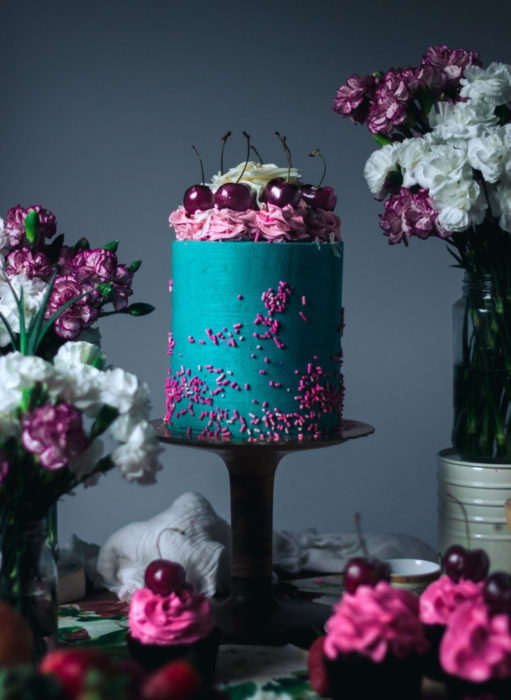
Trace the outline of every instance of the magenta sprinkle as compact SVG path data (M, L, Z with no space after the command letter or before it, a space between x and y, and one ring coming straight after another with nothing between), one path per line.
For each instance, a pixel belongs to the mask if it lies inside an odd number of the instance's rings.
M257 405L260 403L255 399L253 399L252 402L253 404Z
M199 342L199 344L205 345L205 341L201 339L197 342Z
M237 347L237 345L233 337L228 341L227 345L233 347Z
M265 357L264 360L264 362L268 364L272 362L271 361L269 358Z
M188 342L191 343L195 343L195 339L190 335L189 337L188 335Z
M302 296L301 300L302 306L306 306L306 297L304 296Z
M239 293L237 298L240 300L244 299L243 298L243 295L240 294Z
M245 382L244 387L246 390L250 390L250 386L247 382L246 384Z
M260 369L259 372L260 374L265 375L267 374L266 370L262 369Z
M304 313L300 311L299 314L302 319L307 322L308 320Z
M255 359L256 357L257 356L253 353L251 353L251 357Z

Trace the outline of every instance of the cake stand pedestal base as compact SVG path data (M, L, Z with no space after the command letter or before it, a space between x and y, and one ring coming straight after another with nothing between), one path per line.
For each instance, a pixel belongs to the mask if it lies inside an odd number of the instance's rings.
M215 616L225 642L237 643L282 645L289 642L307 648L322 631L324 623L332 612L328 606L303 601L279 599L272 592L273 501L274 476L280 460L290 452L334 446L350 440L371 434L375 429L368 424L346 420L338 434L328 440L282 440L278 442L250 443L237 441L221 442L202 440L172 432L159 422L155 425L161 442L211 451L220 456L228 470L230 487L232 542L231 553L231 593L225 601L213 601Z

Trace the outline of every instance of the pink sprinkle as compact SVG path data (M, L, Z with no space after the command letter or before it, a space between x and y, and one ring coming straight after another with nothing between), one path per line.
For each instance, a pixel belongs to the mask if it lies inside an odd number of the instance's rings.
M188 342L191 343L195 343L195 339L190 335L189 337L188 335Z
M285 347L285 344L281 342L278 338L274 336L273 339L278 348L281 349Z
M227 345L233 347L237 347L237 345L233 337L228 341Z
M222 392L224 388L220 387L210 392L213 394L211 395L216 395Z
M244 299L243 298L243 295L240 294L239 293L237 298L240 300Z
M304 306L306 305L306 297L304 296L302 296L301 302L303 307Z
M299 314L302 319L307 322L308 320L304 313L300 311Z
M191 436L191 429L192 431L191 427L188 427L186 433L188 438L192 437Z
M242 327L244 325L240 323L237 323L233 324L233 326L235 329L238 329Z
M197 342L199 342L199 344L205 345L205 341L201 339Z
M260 371L259 369L259 373L263 375L265 375L268 373L265 370L261 369Z
M271 363L270 359L266 357L264 358L264 362L268 364Z
M254 358L256 358L256 355L253 353L251 353L251 357Z
M245 389L248 390L250 389L250 385L247 383L245 383L244 386Z
M265 408L269 407L267 406L269 405L267 401L264 401L263 403L263 407Z
M255 399L253 399L252 402L253 404L257 405L260 403Z
M212 336L211 338L214 344L217 345L218 345L218 340L216 336Z

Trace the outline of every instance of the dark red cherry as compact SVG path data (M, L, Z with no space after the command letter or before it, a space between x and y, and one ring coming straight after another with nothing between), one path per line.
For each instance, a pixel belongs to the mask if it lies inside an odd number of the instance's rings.
M179 563L164 559L158 559L153 561L146 567L144 578L145 585L155 593L165 596L173 592L179 593L183 589L186 580L184 568Z
M374 581L376 583L380 581L384 581L391 582L391 570L390 565L385 561L376 559L372 561Z
M491 614L504 613L511 614L511 576L503 572L494 572L488 577L484 583L482 592L484 600L490 610Z
M347 592L354 593L359 585L372 585L374 582L374 572L372 563L362 557L355 557L348 561L345 571L345 588Z
M322 209L328 211L333 211L337 203L337 197L334 189L330 186L316 187L312 185L304 185L302 188L302 198L312 209Z
M218 188L215 194L215 202L219 208L226 208L238 211L243 211L253 208L255 203L255 194L249 186L243 183L227 183Z
M488 556L484 550L480 549L472 549L466 551L465 560L465 564L462 576L475 582L480 582L486 578L490 564Z
M301 196L301 190L299 186L291 182L287 182L284 178L276 177L268 182L263 191L262 199L266 202L281 207L289 205L295 208L298 206Z
M215 196L211 189L205 185L193 185L187 189L184 195L183 202L185 210L188 215L193 215L197 210L204 211L213 208L215 201Z
M456 583L464 574L466 558L467 553L464 547L456 544L449 547L444 554L443 564L445 573Z

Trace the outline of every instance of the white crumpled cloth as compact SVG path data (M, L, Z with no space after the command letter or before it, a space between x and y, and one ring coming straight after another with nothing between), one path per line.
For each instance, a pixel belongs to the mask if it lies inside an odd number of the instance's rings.
M187 580L208 597L228 591L230 580L230 525L216 514L210 503L199 493L188 492L176 499L168 509L144 522L135 522L123 527L109 537L100 549L96 567L107 589L116 593L121 599L128 600L135 589L143 586L144 570L151 560L162 557L179 563L185 568ZM340 573L350 557L362 555L357 534L318 534L312 530L299 533L285 531L273 533L273 562L275 568L289 574L297 574L303 570L321 573ZM437 560L437 554L430 546L410 535L367 534L365 538L370 555L383 559L405 557Z

